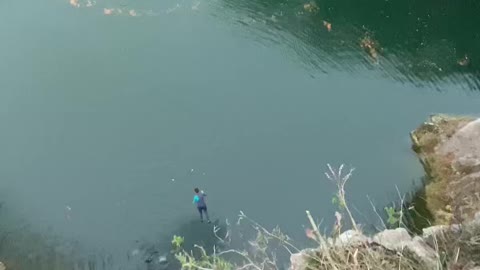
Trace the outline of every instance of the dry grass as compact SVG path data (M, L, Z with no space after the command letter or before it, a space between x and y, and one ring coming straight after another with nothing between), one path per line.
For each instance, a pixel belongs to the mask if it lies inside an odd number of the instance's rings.
M341 270L361 270L372 269L383 270L387 269L418 270L422 270L427 268L414 254L406 250L403 252L398 252L387 249L379 245L365 245L342 247L331 247L328 251L332 258L334 264L325 257L325 252L318 251L314 254L312 254L307 269L314 270L329 270L334 268Z
M441 265L442 269L450 269L454 270L471 269L476 266L480 267L480 224L469 224L461 227L457 230L447 230L436 235L436 237L432 237L428 244L430 245L438 251L438 255L441 261Z
M452 200L448 193L449 182L456 176L450 164L451 164L450 158L446 157L434 157L433 155L428 157L428 163L430 167L430 178L428 183L425 188L426 205L428 209L434 216L435 224L451 224L452 219L451 208Z

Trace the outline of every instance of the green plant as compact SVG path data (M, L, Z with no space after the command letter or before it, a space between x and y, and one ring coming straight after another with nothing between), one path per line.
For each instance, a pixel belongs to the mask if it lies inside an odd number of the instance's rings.
M400 211L398 211L393 207L384 207L385 211L388 217L387 220L387 224L391 227L398 226L400 222L400 215L401 217Z
M343 164L339 166L338 170L334 170L330 164L327 164L329 171L325 172L325 176L333 183L337 186L337 193L332 201L334 204L338 204L338 207L342 210L346 212L352 224L352 228L357 231L359 230L351 212L347 204L346 199L345 185L353 174L354 169L352 168L345 174L343 174L343 170L344 166Z
M181 249L184 243L184 237L179 236L175 235L174 234L172 241L171 241L173 248L174 251L177 251Z

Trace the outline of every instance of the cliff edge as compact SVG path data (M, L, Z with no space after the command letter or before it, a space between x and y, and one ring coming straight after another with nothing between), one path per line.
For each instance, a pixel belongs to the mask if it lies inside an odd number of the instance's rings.
M427 176L425 191L426 206L433 216L435 224L441 225L457 224L472 220L475 214L480 211L480 119L469 117L464 117L441 115L432 115L430 119L415 130L411 132L413 147L425 169Z

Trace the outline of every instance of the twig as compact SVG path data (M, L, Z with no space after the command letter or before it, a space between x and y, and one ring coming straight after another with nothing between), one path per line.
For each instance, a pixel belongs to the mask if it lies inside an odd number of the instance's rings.
M218 235L218 231L219 232L221 228L218 226L214 225L213 232L215 237L222 243L227 243L227 240L229 244L230 242L230 231L227 227L227 232L225 236L223 238Z
M254 267L254 268L258 270L263 270L253 262L248 256L248 255L237 250L231 249L229 250L218 253L218 256L231 253L239 255L245 259L250 263L248 264Z
M338 270L332 258L328 249L328 245L326 241L323 236L322 236L318 230L318 228L313 218L310 213L310 211L306 210L306 213L310 223L313 229L313 233L317 236L317 238L320 242L326 255L329 262L333 268L334 270Z
M457 263L458 261L460 251L460 247L457 247L456 254L454 262Z
M387 227L382 218L377 211L376 208L373 203L369 196L367 194L367 199L368 199L371 205L374 212L377 216L381 222L383 226L384 229L388 228Z
M214 269L202 267L192 263L187 263L186 266L193 267L200 270L212 270Z
M404 205L405 195L402 196L399 190L397 185L395 185L397 193L401 201L400 203L400 207L399 226L400 228L403 224L403 209Z
M326 164L330 172L331 173L325 172L326 177L337 185L338 193L338 199L340 202L341 206L345 208L345 210L347 213L352 224L353 229L357 231L359 231L359 229L356 224L356 222L350 210L346 201L345 194L345 185L353 173L354 169L355 168L351 168L349 172L344 176L341 175L344 164L340 165L338 172L334 171L330 164Z
M241 211L240 210L239 220L244 219L248 220L248 221L254 225L255 225L254 228L261 231L267 235L277 240L283 244L289 247L297 252L300 252L300 249L299 249L289 242L284 239L281 238L274 234L273 234L266 229L262 226L253 220L248 217ZM288 251L290 252L290 250L285 247L287 250Z

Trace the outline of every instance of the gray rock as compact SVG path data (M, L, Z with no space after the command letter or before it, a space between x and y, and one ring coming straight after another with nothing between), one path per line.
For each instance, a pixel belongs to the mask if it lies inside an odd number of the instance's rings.
M476 172L480 171L480 157L476 155L468 154L459 157L454 161L453 165L454 169L459 172L463 172L467 171L472 172Z
M387 248L387 249L396 250L402 250L407 243L411 241L411 237L407 231L403 228L396 228L398 229L390 230L385 230L376 234L373 238L373 241Z
M389 250L401 252L407 250L415 255L415 257L423 263L422 265L428 270L438 269L438 261L437 254L434 249L431 248L422 237L416 236L412 238L406 230L401 228L390 230L385 230L376 234L372 239L355 230L349 230L342 233L333 243L333 240L329 239L329 246L325 248L354 246L360 244L365 244L369 245L375 243ZM305 270L309 260L317 250L313 249L307 249L290 256L290 270ZM446 226L434 226L436 227L425 230L427 235L433 235L451 227Z
M381 232L377 234L373 237L373 241L383 246L388 249L400 251L408 250L412 252L416 255L418 259L422 261L427 269L436 269L438 259L437 258L436 253L422 238L417 236L412 239L408 232L402 228L398 228L394 230L386 230Z
M480 225L480 211L476 213L475 212L474 218L472 222L474 225Z
M343 246L356 245L364 243L370 243L371 239L364 235L360 232L355 230L348 230L339 235L339 237L334 241L330 239L329 240L330 244L332 244L338 246Z
M437 263L439 258L437 256L437 252L428 245L421 237L417 236L416 236L406 246L409 250L415 253L418 257L421 260L432 269L437 269Z
M2 262L0 262L0 270L6 270L7 269L4 263Z
M449 225L438 225L425 228L422 231L422 237L425 239L430 238L441 235L442 234L446 232L446 231L459 232L462 226L454 224L454 225L447 226Z
M453 136L440 146L439 153L444 155L449 153L453 153L462 166L475 166L480 164L480 140L477 138L480 138L480 118L470 122L456 132L455 132Z
M303 270L307 268L308 260L311 256L310 254L314 254L316 252L315 249L306 249L291 255L290 258L290 270Z

